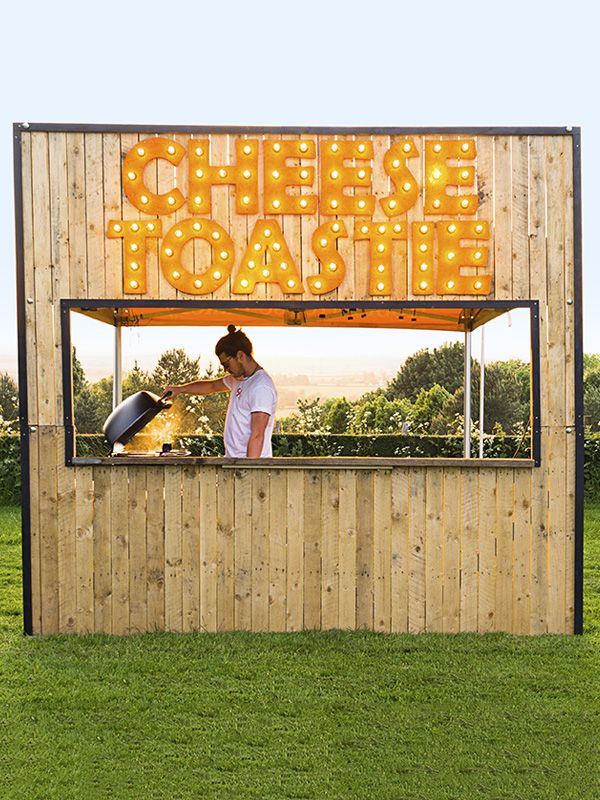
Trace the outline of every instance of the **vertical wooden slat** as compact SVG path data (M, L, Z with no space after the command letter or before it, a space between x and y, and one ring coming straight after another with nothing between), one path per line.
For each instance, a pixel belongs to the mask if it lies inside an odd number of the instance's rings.
M479 485L479 472L472 469L465 469L460 471L461 488L461 554L460 577L460 630L474 632L478 630L478 595L479 591L478 578L478 550L479 504L480 500ZM489 502L486 497L483 502Z
M122 239L108 239L106 235L109 220L122 219L121 190L121 140L118 133L107 133L102 136L103 198L103 215L100 219L103 224L103 230L98 232L104 243L104 251L105 291L107 297L118 298L123 297L123 276L121 255L122 251Z
M54 297L51 234L49 170L48 138L46 133L34 133L32 137L33 224L33 259L35 290L36 344L35 353L29 353L36 361L37 398L38 404L37 424L50 426L58 424L55 360L55 333L53 313Z
M75 521L76 531L76 614L76 629L78 633L93 633L95 629L94 614L94 550L93 535L94 493L93 472L91 467L76 467Z
M320 471L308 470L304 474L304 629L319 629L321 625L321 533L322 475Z
M183 594L182 603L183 630L187 632L200 630L200 492L198 474L192 466L183 468L182 487L182 587Z
M143 632L147 631L146 552L146 469L142 466L129 468L129 557L129 581L130 629L133 633Z
M212 632L217 631L217 480L216 469L212 467L205 467L201 469L199 477L200 481L200 625L202 630Z
M528 151L528 138L524 136L518 136L511 139L512 175L511 232L512 238L512 299L529 299L528 229L528 210L529 200L528 196L529 180Z
M269 577L269 472L265 470L254 470L252 474L252 631L267 631L269 615L268 611Z
M286 631L286 545L287 513L287 472L283 470L272 470L270 477L269 508L269 591L268 599L269 605L269 631Z
M234 602L235 588L234 535L235 529L234 506L234 473L230 470L219 470L218 474L217 515L217 630L228 631L234 630Z
M164 471L162 467L146 467L147 495L146 541L147 555L147 597L148 631L164 631L165 621L165 598L164 591L165 555L164 542L165 520L164 485Z
M335 471L327 471L323 474L322 483L322 572L321 593L322 619L321 624L323 629L332 629L338 627L339 580L339 526L340 522L339 501L340 489L339 474Z
M287 488L287 562L286 566L287 584L287 596L286 625L287 631L295 631L302 630L304 625L303 614L304 556L304 470L292 470L288 473Z
M391 605L391 564L392 560L391 543L391 521L392 497L391 474L389 470L382 470L374 473L374 524L373 528L374 540L374 627L376 631L389 633L391 629L392 610Z
M565 398L566 394L565 363L566 354L565 345L565 255L564 251L565 231L563 169L562 155L563 141L562 137L548 137L545 141L547 206L550 211L547 217L547 275L548 309L547 331L548 347L548 377L551 382L552 387L548 394L548 410L545 423L550 426L566 425Z
M64 428L58 428L55 435L56 449L55 453L57 477L57 500L56 509L58 536L58 628L61 633L71 633L75 631L77 612L77 593L75 549L75 474L72 468L65 466L65 439Z
M96 133L86 133L85 138L85 170L86 206L87 264L87 285L88 297L95 298L101 298L105 296L105 278L104 247L105 235L103 221L103 169L102 134Z
M112 515L111 548L112 616L112 634L121 635L129 633L129 515L126 513L129 505L129 492L128 467L122 467L111 471L111 511Z
M431 467L427 469L426 479L427 483L426 496L426 626L427 632L441 632L443 628L443 593L444 583L443 560L443 485L443 469Z
M27 362L26 366L27 374L27 390L28 422L33 425L37 424L38 418L36 348L37 344L36 328L35 281L33 241L33 209L32 164L31 153L32 141L31 134L21 133L22 167L21 171L23 215L23 257L25 304L24 312L25 316L25 329ZM32 516L34 508L37 512L38 505L32 503Z
M57 513L58 494L56 454L56 429L51 427L40 427L38 436L39 456L39 504L40 550L41 604L41 630L45 635L59 632L58 553L58 539L59 535Z
M229 196L234 194L234 188L228 185L212 187L212 219L216 220L229 234L230 232L229 207L230 203ZM230 153L229 148L230 136L225 134L211 134L210 139L211 165L226 166L230 160L235 160L235 155ZM231 281L229 279L211 295L216 299L229 299ZM215 251L214 263L218 263L218 253L220 248L216 247Z
M30 491L29 495L30 507L30 550L31 584L32 623L32 633L37 634L42 632L41 608L42 604L41 567L40 496L39 471L39 429L36 428L30 432L29 441L29 471Z
M409 489L409 574L408 597L408 632L419 633L425 631L425 540L426 520L425 516L426 502L426 477L425 470L420 469L411 471Z
M356 472L349 470L342 470L339 475L339 498L340 502L339 511L339 628L344 629L354 629L356 625L356 542L357 526L356 507L357 503L356 484Z
M514 548L513 577L513 619L511 629L514 633L525 634L530 633L530 585L531 563L531 471L514 470Z
M165 471L164 481L165 485L165 631L183 631L183 563L182 540L182 467L169 466Z
M50 211L51 215L51 262L53 266L53 297L56 310L54 314L54 369L58 378L55 383L57 406L57 423L62 424L64 406L62 382L60 378L62 372L61 316L58 310L59 300L70 296L69 285L68 214L68 184L66 146L66 134L61 132L50 132L49 138Z
M547 632L548 569L548 533L549 529L548 514L548 478L547 463L549 439L547 428L543 428L541 438L541 462L543 466L533 470L532 475L531 539L531 582L530 586L531 604L530 633L535 634L541 634Z
M496 596L495 600L496 610L496 630L510 632L512 625L513 599L512 584L513 563L514 501L513 471L508 469L498 469L497 474L496 503L496 541L497 551Z
M394 469L392 473L392 569L391 574L392 590L392 632L408 632L408 604L410 564L409 507L410 474L408 469Z
M512 248L511 225L511 164L510 137L504 136L497 136L494 142L494 258L495 280L495 299L511 299L512 291Z
M84 298L88 296L87 265L86 213L85 198L85 152L84 135L80 133L74 133L69 135L67 142L67 170L69 191L68 200L69 261L70 269L70 297L75 298Z
M235 630L252 630L252 593L253 589L252 570L252 473L247 470L236 470L235 475L234 501L235 509Z
M550 431L549 456L549 480L548 484L549 498L548 579L548 633L564 633L566 614L566 529L566 439L567 435L563 427L552 427Z
M497 507L496 494L497 488L496 471L491 469L481 469L479 476L480 510L479 519L479 583L478 606L478 631L482 633L494 631L496 626L496 512Z
M492 240L483 244L489 249L488 270L492 277L491 297L495 297L494 243L493 245L494 231L493 221L494 217L494 136L477 136L477 142L476 171L478 202L477 219L490 223L490 236Z
M112 633L112 594L111 571L111 529L112 525L111 502L111 467L94 467L94 506L93 529L94 563L94 609L95 633Z
M460 551L461 495L460 472L452 468L444 469L443 523L444 527L444 582L443 605L443 630L447 633L457 633L460 629Z
M373 534L374 512L374 475L373 471L360 470L357 474L356 480L357 494L357 524L356 547L356 574L357 594L356 627L372 630L374 626L373 590L374 558L374 539Z

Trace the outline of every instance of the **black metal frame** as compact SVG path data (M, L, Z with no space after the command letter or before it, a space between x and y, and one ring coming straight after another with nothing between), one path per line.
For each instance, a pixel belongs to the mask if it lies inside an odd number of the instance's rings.
M532 356L531 383L532 456L536 467L541 465L540 448L541 426L539 323L539 302L530 300L510 301L429 301L424 300L396 301L315 301L183 300L93 300L69 299L60 301L62 348L65 443L65 464L72 467L74 463L74 441L70 318L71 309L83 311L104 308L119 309L152 308L203 309L233 308L272 309L347 309L353 311L372 309L403 310L424 308L495 309L529 308L530 312L530 335Z
M206 126L123 125L21 122L13 124L15 227L17 290L18 363L22 498L22 560L24 633L32 634L31 565L31 519L29 469L29 447L25 296L23 225L23 203L21 132L92 132L187 133L290 134L439 135L444 134L528 136L572 136L573 145L574 211L575 398L576 456L575 561L574 596L575 634L583 633L583 510L584 488L583 359L581 178L581 132L579 127L363 127L350 128L309 126L272 127ZM71 354L63 348L63 377L68 374L68 393L65 398L71 397ZM70 335L68 319L61 318L63 334ZM539 371L533 370L531 382L539 388ZM537 340L532 327L532 347L535 340L539 344L539 315L537 315ZM72 444L72 413L68 420ZM533 448L536 444L534 411ZM537 443L539 457L539 433Z

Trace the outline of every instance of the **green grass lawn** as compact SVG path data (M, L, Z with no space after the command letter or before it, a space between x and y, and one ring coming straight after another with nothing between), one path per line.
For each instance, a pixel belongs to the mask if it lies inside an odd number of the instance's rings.
M600 505L586 508L585 635L528 637L459 635L388 636L363 633L149 635L117 639L103 636L28 638L21 635L19 512L0 508L0 799L103 798L346 798L405 800L500 800L600 799Z

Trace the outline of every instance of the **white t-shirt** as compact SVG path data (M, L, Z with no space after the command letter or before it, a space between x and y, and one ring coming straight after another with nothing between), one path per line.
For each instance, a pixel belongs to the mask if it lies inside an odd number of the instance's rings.
M271 435L274 425L277 400L277 394L274 383L268 374L262 369L258 369L252 376L239 380L229 375L223 377L223 382L231 390L225 424L224 436L225 452L227 457L245 458L247 453L247 447L251 432L251 413L256 412L264 412L270 415L265 432L263 447L260 457L272 457Z

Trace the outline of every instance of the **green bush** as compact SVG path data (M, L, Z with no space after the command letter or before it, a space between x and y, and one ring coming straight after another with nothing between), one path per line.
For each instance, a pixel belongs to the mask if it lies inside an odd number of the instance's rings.
M20 448L20 438L19 434L13 433L11 434L0 434L0 505L14 505L20 503L21 491Z

